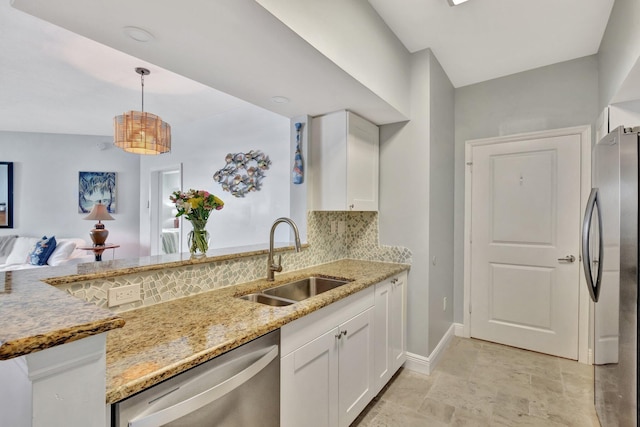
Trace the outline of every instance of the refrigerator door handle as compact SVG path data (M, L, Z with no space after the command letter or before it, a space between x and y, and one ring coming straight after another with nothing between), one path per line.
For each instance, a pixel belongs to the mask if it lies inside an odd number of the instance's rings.
M586 207L582 230L582 260L588 288L591 298L594 302L598 302L602 275L603 259L602 221L601 219L598 196L598 188L592 188ZM598 230L598 250L599 260L591 260L589 248L591 227L594 213L597 212ZM592 271L593 264L597 264L597 273L595 281L593 279Z

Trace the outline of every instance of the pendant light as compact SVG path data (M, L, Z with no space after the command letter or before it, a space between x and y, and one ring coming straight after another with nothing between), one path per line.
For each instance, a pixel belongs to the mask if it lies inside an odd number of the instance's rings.
M142 99L142 111L130 111L114 118L114 144L125 151L137 154L147 154L154 155L169 152L171 148L171 128L169 124L161 120L161 118L151 113L144 112L144 76L150 74L149 69L138 67L134 69L141 77Z

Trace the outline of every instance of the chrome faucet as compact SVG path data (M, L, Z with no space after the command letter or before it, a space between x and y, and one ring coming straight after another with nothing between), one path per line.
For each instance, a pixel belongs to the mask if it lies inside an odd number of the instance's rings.
M267 276L267 281L274 281L274 272L282 272L281 255L279 255L277 265L274 261L273 253L274 249L274 233L276 228L278 224L283 223L288 223L294 231L296 252L301 252L301 247L298 228L294 221L286 217L282 217L275 220L271 228L270 233L270 238L268 259Z

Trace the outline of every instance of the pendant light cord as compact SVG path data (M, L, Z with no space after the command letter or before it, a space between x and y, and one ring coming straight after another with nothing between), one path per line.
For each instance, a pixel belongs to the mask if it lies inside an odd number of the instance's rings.
M142 73L140 74L141 78L141 83L142 101L141 112L144 112L144 73Z

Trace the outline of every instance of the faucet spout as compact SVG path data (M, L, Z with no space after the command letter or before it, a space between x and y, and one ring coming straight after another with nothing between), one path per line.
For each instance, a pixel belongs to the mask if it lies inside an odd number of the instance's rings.
M288 223L293 230L295 238L295 246L296 252L301 252L301 246L298 228L294 221L286 217L282 217L275 220L271 228L270 233L269 248L267 272L267 281L275 281L274 272L278 272L282 271L281 256L279 258L277 263L275 263L273 255L274 251L274 235L276 227L281 223Z

